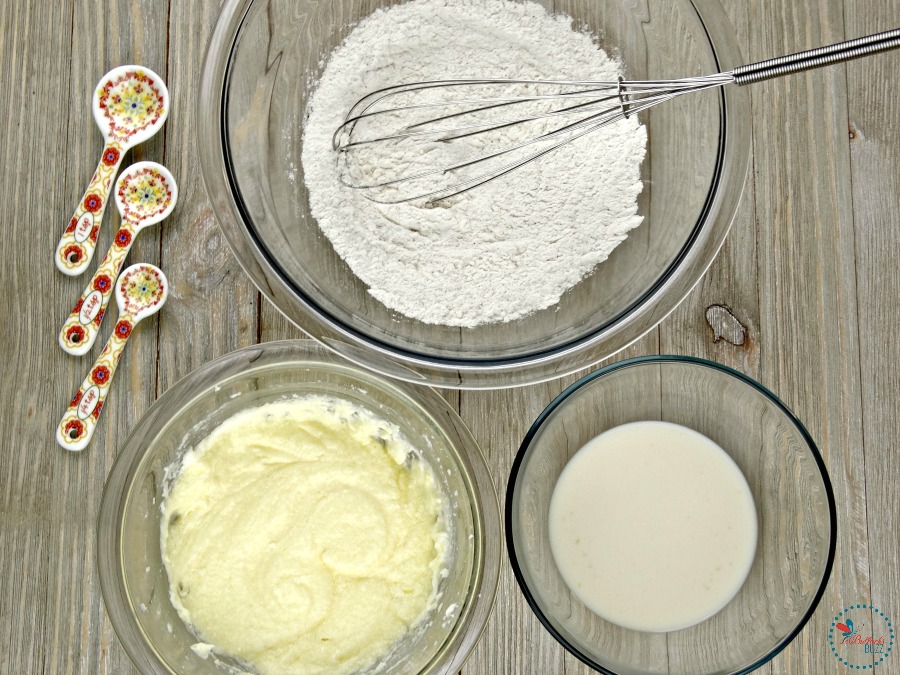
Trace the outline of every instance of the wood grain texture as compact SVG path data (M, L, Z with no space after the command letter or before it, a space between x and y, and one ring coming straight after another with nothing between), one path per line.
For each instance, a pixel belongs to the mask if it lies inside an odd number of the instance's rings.
M228 351L263 340L302 337L302 333L259 297L224 243L203 187L194 143L196 86L220 0L39 0L0 3L0 82L8 95L0 98L0 212L7 214L7 240L0 269L3 343L8 351L0 366L4 435L0 447L0 673L136 673L107 620L96 575L94 527L104 481L121 442L154 399L191 370ZM751 87L753 158L744 195L728 239L708 274L669 319L614 359L663 351L704 357L732 366L769 386L800 416L821 448L835 488L839 520L837 557L831 582L813 619L792 645L759 672L813 675L844 672L825 645L831 615L853 602L876 603L894 618L900 615L900 500L895 486L900 466L895 446L900 433L900 325L898 260L900 256L900 110L896 96L900 51ZM143 323L130 343L89 451L67 455L54 444L53 428L92 361L65 356L56 345L56 332L89 277L63 277L50 259L63 226L88 180L102 145L88 107L93 86L110 67L129 62L143 63L167 78L173 109L164 131L132 153L131 159L161 161L179 181L180 204L163 226L143 232L128 260L159 263L173 283L169 303L159 316ZM723 0L746 60L755 60L900 25L900 4L881 0ZM584 674L591 672L553 640L532 616L504 559L499 594L486 634L463 671L468 675L525 675ZM502 501L513 456L533 419L577 374L541 385L493 392L444 392L482 444ZM745 340L716 339L711 321L738 322ZM119 217L110 212L101 232L98 257L109 243ZM877 673L900 673L900 654L894 653ZM576 8L587 0L544 1L546 6ZM107 321L98 344L112 329Z
M862 438L856 276L849 154L845 67L839 66L763 83L753 88L757 235L760 308L760 381L774 389L806 425L819 446L829 470L839 508L838 543L832 581L813 620L772 667L787 672L839 672L840 666L824 647L832 616L851 603L865 602L869 592L868 536L865 527L856 527L866 513L865 452ZM841 2L778 3L762 0L751 4L751 59L799 50L808 46L838 41L845 37Z
M853 217L855 241L858 340L862 403L862 441L865 451L865 513L853 512L845 526L867 531L869 547L859 565L867 567L870 585L868 599L891 616L896 627L900 611L900 505L900 492L895 488L900 469L897 441L900 436L900 378L895 367L900 363L900 342L894 337L900 329L900 315L896 303L900 295L900 275L896 269L900 254L900 231L897 219L900 202L900 113L896 91L900 55L896 52L848 64L846 68ZM870 1L844 4L845 35L852 37L900 26L900 3ZM888 672L900 672L897 661Z
M88 455L63 457L64 464L57 469L53 482L69 486L55 494L50 501L51 513L65 514L57 531L57 551L50 561L48 584L51 600L48 604L51 651L46 661L48 670L86 672L130 672L133 667L114 637L99 595L99 582L94 563L96 518L105 478L124 434L155 400L156 370L158 316L139 326L120 364ZM71 60L68 132L66 191L71 205L78 199L102 143L90 112L94 86L105 72L122 63L144 64L164 77L167 65L166 8L164 2L145 8L141 2L74 2L70 49L80 58ZM161 229L170 225L168 220L160 226L148 229L138 236L125 264L141 261L159 264L159 239ZM164 164L165 135L161 133L133 149L125 161L153 160ZM100 352L115 323L107 317L93 350L83 359L71 359L83 374ZM97 256L102 256L111 242L119 222L118 212L110 206L98 243ZM64 296L70 305L72 296L81 292L89 276L63 279ZM98 650L89 647L98 637L100 644L113 646ZM110 317L116 316L116 308L109 306ZM103 30L88 30L95 25ZM44 267L36 261L36 270Z
M755 180L754 173L750 170L740 203L727 238L717 257L697 287L660 327L660 347L663 353L686 354L709 359L727 365L755 378L759 378L759 303L757 283ZM724 3L742 55L746 58L750 51L750 29L749 8L747 3ZM708 319L709 308L717 306L725 308L735 321L730 330L744 332L743 342L737 345L727 339L718 339L715 327ZM754 158L751 150L751 167Z
M219 230L200 175L196 144L196 125L202 123L196 116L196 98L206 46L218 12L218 3L213 1L172 0L168 15L168 35L169 57L167 80L172 100L172 113L166 128L166 164L179 181L180 202L171 222L163 231L160 245L163 267L173 282L169 305L160 315L160 334L174 339L161 338L159 357L159 394L179 379L209 360L239 348L256 343L258 339L259 294L242 272Z
M58 531L52 524L46 504L54 491L67 489L54 482L54 467L62 461L50 432L54 417L64 410L57 378L76 385L77 369L57 358L49 370L45 365L55 346L52 337L69 306L61 299L60 275L50 274L52 255L67 216L52 216L71 210L64 176L68 114L59 101L68 101L69 89L64 83L69 75L70 31L72 7L58 3L39 6L5 2L0 8L0 76L5 83L20 82L43 71L48 75L22 88L36 110L46 112L40 117L21 111L22 97L4 97L4 113L0 121L0 155L4 169L0 205L19 231L31 233L25 238L13 240L3 253L0 280L9 291L0 300L3 342L12 358L3 358L0 371L8 385L3 388L3 425L8 431L0 445L0 666L1 672L41 672L53 649L47 644L50 562L58 553ZM64 27L61 34L36 46L29 43L38 26L49 24ZM30 193L34 198L19 201L16 196ZM35 439L27 452L24 439ZM35 274L36 267L43 267L47 273Z
M68 455L54 446L52 427L112 328L108 319L96 348L84 360L67 357L57 348L55 333L89 277L71 278L52 273L48 262L67 218L83 192L103 145L89 108L96 81L114 65L136 62L164 71L166 62L166 5L141 10L137 2L83 2L73 3L6 3L3 8L4 74L10 108L4 114L6 141L3 146L5 174L4 212L17 214L19 238L11 242L13 254L3 270L14 272L4 280L19 295L19 306L4 312L4 318L32 317L17 323L11 352L19 355L14 371L6 371L15 419L16 456L32 458L27 465L9 461L10 446L3 447L4 538L9 517L13 546L2 546L4 595L18 599L13 611L1 608L4 639L0 652L0 672L127 672L131 664L120 649L108 650L112 635L106 621L94 565L94 534L99 497L121 435L155 398L156 320L148 320L136 333L119 370L90 454ZM145 235L134 247L131 259L157 261L159 241ZM135 159L160 157L164 143L156 137L131 154ZM99 238L98 261L111 240L117 218L111 213ZM43 489L34 493L29 484L36 479ZM8 469L17 473L10 486ZM4 370L13 365L11 359L5 359ZM41 499L29 503L29 493Z

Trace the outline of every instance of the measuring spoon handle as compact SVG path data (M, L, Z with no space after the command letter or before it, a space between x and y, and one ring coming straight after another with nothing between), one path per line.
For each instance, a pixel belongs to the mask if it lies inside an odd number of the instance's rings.
M118 276L137 233L135 226L129 220L124 220L108 252L81 295L59 333L59 343L62 349L71 355L82 355L88 352L95 342Z
M126 150L119 142L111 141L106 144L93 177L62 236L56 250L54 258L56 265L61 272L71 276L79 275L85 271L93 256L99 230L109 199L112 184Z
M57 441L62 448L72 451L79 451L85 448L92 438L110 386L128 339L136 322L135 318L127 314L121 314L115 329L97 360L88 373L58 425L56 435Z

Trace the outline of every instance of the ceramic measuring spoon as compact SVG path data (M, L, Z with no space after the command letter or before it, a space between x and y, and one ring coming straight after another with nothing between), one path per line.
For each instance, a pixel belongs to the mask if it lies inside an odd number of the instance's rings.
M113 284L138 233L145 228L158 223L170 214L177 201L177 186L170 172L163 166L153 162L139 162L125 169L116 181L115 200L122 218L121 226L109 250L61 329L59 336L59 343L63 350L74 355L82 355L90 350L96 339L107 305L112 294Z
M166 277L158 267L144 262L128 267L118 279L116 289L119 318L112 335L73 399L58 426L56 435L59 446L72 451L82 450L89 442L93 434L109 388L128 339L137 323L159 311L167 299L169 285Z
M112 181L127 150L153 136L164 125L169 109L169 95L163 80L154 72L141 66L127 65L113 69L102 78L95 89L92 106L94 118L104 138L104 148L96 170L57 247L54 259L59 270L68 275L75 276L85 271L93 255L99 229L107 203Z

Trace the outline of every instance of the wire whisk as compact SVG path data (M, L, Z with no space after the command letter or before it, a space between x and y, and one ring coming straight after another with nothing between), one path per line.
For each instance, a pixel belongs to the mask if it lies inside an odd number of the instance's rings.
M517 80L513 79L450 79L401 84L372 91L355 103L332 137L342 183L385 205L419 201L431 206L494 181L587 135L677 97L730 84L743 85L858 58L900 47L900 28L739 67L729 72L670 80L630 81Z

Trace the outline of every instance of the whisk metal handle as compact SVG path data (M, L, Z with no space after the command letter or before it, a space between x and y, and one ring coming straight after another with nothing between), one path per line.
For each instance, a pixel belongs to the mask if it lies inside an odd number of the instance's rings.
M854 59L900 47L900 27L891 30L822 47L738 67L732 71L734 84L743 85Z

